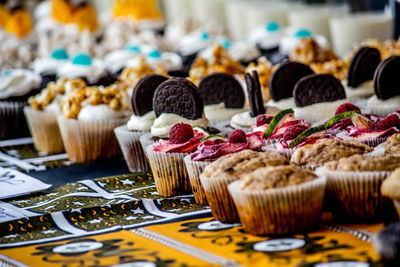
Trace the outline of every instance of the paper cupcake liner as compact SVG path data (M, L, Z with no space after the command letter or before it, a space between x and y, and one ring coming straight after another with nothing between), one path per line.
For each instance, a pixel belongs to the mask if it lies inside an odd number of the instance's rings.
M211 163L210 161L195 161L191 160L190 155L189 155L184 158L184 159L189 177L190 182L196 203L200 205L206 206L208 204L205 192L200 180L200 175L203 171L205 167Z
M190 183L186 167L184 161L184 157L190 154L186 153L174 153L158 152L154 151L153 146L149 145L146 149L146 151L156 185L157 191L161 196L166 197L170 197L180 195L188 194L192 192Z
M140 143L139 138L148 132L129 131L126 125L124 125L113 129L121 149L129 170L132 172L144 172L150 170L150 166L148 162L142 147Z
M0 140L10 139L23 137L30 136L29 131L23 110L25 105L26 105L26 101L0 101Z
M114 133L113 129L120 125L125 124L128 118L94 121L87 122L85 121L81 121L74 119L65 119L61 114L57 119L61 134L65 149L68 155L68 157L71 161L80 162L90 162L100 158L106 158L118 155L121 151Z
M377 138L369 140L360 140L360 139L349 136L345 133L343 132L341 132L337 134L337 138L338 137L344 140L353 141L359 142L367 145L373 147L375 147L382 143L384 143L387 139L388 137Z
M291 157L295 151L295 149L290 149L278 148L277 145L279 142L280 141L276 141L278 142L267 144L261 149L265 152L276 152L280 154L290 160L291 158Z
M142 135L141 135L139 139L140 143L145 154L146 158L148 158L147 155L146 148L150 145L154 143L153 138L152 140L153 136L150 134L152 133L146 133Z
M37 111L27 106L24 108L24 112L27 119L28 124L34 143L36 149L41 152L52 153L60 153L64 151L64 147L59 128L57 121L57 115L51 112L41 111Z
M346 221L359 221L364 222L367 220L381 220L386 217L384 216L394 210L390 199L382 196L380 188L383 181L390 173L389 171L378 171L374 172L368 171L361 172L339 171L332 171L321 167L316 172L327 177L327 198L333 214L335 218Z
M229 193L228 189L228 185L238 179L222 178L210 178L204 177L201 173L200 177L201 183L204 189L208 203L211 209L212 213L215 218L221 222L226 223L230 223L239 222L238 214L234 203L232 198Z
M239 181L233 183L228 186L229 191L233 199L239 214L240 220L245 230L250 233L256 235L272 235L293 233L301 231L313 229L319 224L323 202L326 183L326 177L321 177L311 181L299 185L267 190L242 190L239 186Z

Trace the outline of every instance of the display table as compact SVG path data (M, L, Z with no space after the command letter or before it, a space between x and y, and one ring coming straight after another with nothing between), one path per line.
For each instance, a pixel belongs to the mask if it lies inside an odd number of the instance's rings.
M374 253L371 243L373 233L383 228L383 224L347 225L333 223L328 213L324 215L320 229L314 232L275 237L259 237L247 234L239 224L223 224L214 220L208 208L196 204L192 195L165 198L158 196L151 173L129 173L122 158L106 160L90 164L72 164L65 154L57 155L42 155L35 150L30 138L0 142L0 166L17 170L52 186L45 190L0 200L0 266L107 266L128 263L132 266L205 266L215 265L244 266L337 266L332 263L347 261L348 266L375 266L378 262L378 256ZM15 177L7 179L5 175L0 173L0 185L20 187ZM329 262L324 265L314 265Z

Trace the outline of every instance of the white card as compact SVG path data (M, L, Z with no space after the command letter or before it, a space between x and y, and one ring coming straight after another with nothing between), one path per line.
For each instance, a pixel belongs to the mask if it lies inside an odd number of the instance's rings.
M9 204L4 202L0 201L0 223L11 221L23 218L25 218L27 217L20 213Z
M7 168L0 168L0 199L8 198L12 197L26 194L37 191L44 190L50 187L51 185L44 183L37 179L15 170Z

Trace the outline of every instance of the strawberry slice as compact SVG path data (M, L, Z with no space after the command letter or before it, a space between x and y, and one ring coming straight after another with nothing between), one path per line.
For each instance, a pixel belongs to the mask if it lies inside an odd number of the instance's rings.
M260 150L263 145L262 137L261 139L258 135L251 133L247 133L249 134L246 134L248 142L248 148L254 150Z
M391 127L391 128L384 130L363 130L359 131L349 134L349 136L362 140L371 140L373 139L387 137L399 132L400 132L396 127Z
M376 126L377 129L387 129L393 127L399 127L400 129L400 118L398 114L396 113L392 113L394 114L390 114L385 118L377 123Z

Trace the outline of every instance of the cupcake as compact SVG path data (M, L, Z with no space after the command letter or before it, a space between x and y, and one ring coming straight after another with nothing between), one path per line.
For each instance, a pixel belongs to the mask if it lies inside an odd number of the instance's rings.
M184 158L189 177L196 203L203 205L207 205L207 201L205 193L200 180L200 175L208 164L227 154L236 153L246 149L258 151L262 148L263 143L262 138L252 133L247 134L239 129L232 132L228 138L224 138L223 136L213 135L203 139L197 148L197 150Z
M129 117L130 112L128 108L123 105L123 96L120 90L114 87L105 88L97 87L89 87L73 91L67 96L63 106L63 114L57 118L64 146L70 160L77 162L89 162L101 158L113 157L121 153L113 131L115 127L125 124Z
M308 144L296 150L293 154L291 158L291 162L295 164L309 168L315 168L320 166L327 162L336 160L358 154L363 154L368 153L373 151L373 148L366 145L358 142L341 140L329 139L319 139L313 144Z
M395 133L397 134L394 134L390 137L387 140L384 145L384 151L385 154L400 155L400 135L399 133Z
M400 189L400 168L398 168L395 170L382 182L381 191L382 196L385 197L392 199L398 215L400 219L400 193L399 195Z
M204 189L208 203L211 208L213 216L218 220L225 223L239 222L237 210L233 201L228 191L228 185L233 182L241 178L241 176L262 167L271 166L287 165L289 162L286 158L276 153L265 153L248 150L244 150L237 153L229 154L222 157L205 167L203 172L200 176L201 183Z
M66 50L62 49L56 49L52 51L50 58L37 58L31 65L31 69L42 77L42 81L40 87L41 88L46 88L47 84L52 81L56 81L58 71L64 64L68 62L69 56Z
M253 43L257 45L263 54L266 54L278 51L280 41L284 36L284 31L281 26L277 22L273 21L266 22L266 24L256 28L250 32L248 40Z
M398 167L400 163L400 158L392 156L376 156L354 155L353 156L326 163L323 167L319 168L318 172L327 177L327 194L330 207L335 218L348 221L357 221L364 222L367 220L383 220L394 209L389 199L383 197L380 190L382 183L390 173Z
M285 55L290 55L292 51L296 48L301 41L306 38L310 38L314 39L319 46L325 48L329 47L329 45L328 41L325 36L319 35L313 34L313 33L306 29L288 29L285 34L286 35L282 38L281 39L279 45L279 52Z
M154 176L158 193L164 197L168 197L176 195L185 194L191 191L189 179L183 158L191 152L195 151L201 139L205 137L204 132L200 131L193 131L192 126L199 126L203 128L207 127L208 121L203 112L203 103L201 98L197 92L197 87L189 81L183 78L174 78L164 82L157 87L153 97L153 108L156 118L151 128L151 135L160 139L153 144L147 146L145 150ZM169 141L162 139L170 137Z
M65 150L64 148L56 117L61 114L62 105L66 95L75 90L86 88L86 83L80 79L67 80L69 79L61 79L56 82L49 82L46 88L42 90L40 94L34 96L29 99L29 106L24 107L24 112L27 119L29 128L34 141L35 148L40 152L53 153L59 153Z
M326 181L326 177L319 177L311 171L292 165L282 166L258 168L243 175L240 180L229 185L228 188L238 212L240 220L244 228L248 233L256 235L273 235L293 233L310 230L315 228L319 225L324 196Z
M124 47L124 49L118 49L114 50L106 55L105 54L104 61L104 62L107 67L108 72L114 77L117 78L119 76L129 60L135 59L139 57L140 56L142 51L141 50L140 46L136 45L129 45L129 44Z
M23 109L29 97L37 93L41 80L40 76L28 70L20 69L13 69L0 73L0 123L1 127L0 134L0 140L16 138L29 136L29 130L23 113Z
M134 114L130 118L126 125L115 128L114 131L128 167L131 172L142 172L150 169L139 139L143 134L150 133L150 130L156 117L152 105L153 96L156 89L160 84L169 78L156 74L151 74L144 77L138 82L133 90L131 101Z

